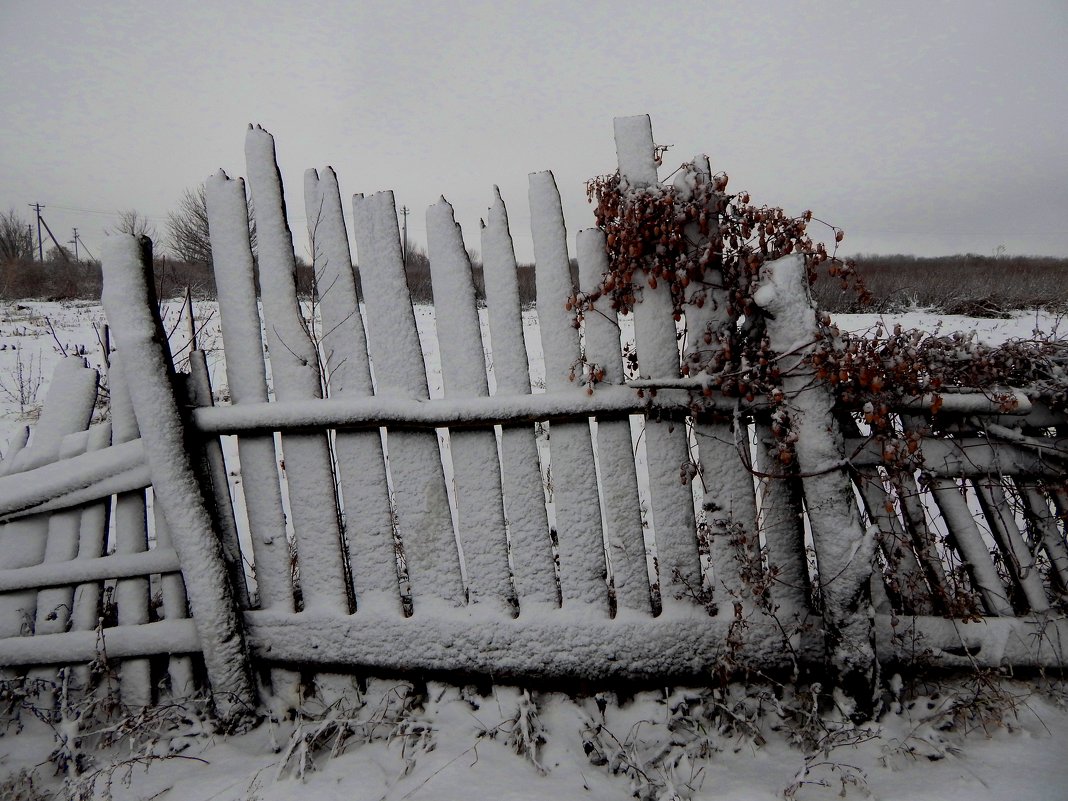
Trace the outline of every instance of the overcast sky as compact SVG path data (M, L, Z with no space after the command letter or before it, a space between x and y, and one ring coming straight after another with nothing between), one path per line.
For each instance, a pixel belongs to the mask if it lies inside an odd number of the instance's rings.
M531 258L525 176L531 171L553 169L563 196L570 235L592 223L583 182L615 168L612 117L649 112L669 169L701 151L755 200L799 213L807 208L846 230L845 251L935 255L961 252L1068 255L1068 2L1053 2L733 3L693 2L313 2L286 3L70 2L0 0L0 211L14 209L31 221L30 203L40 202L55 234L68 241L75 225L95 256L118 209L138 209L165 232L165 218L183 193L218 168L244 176L243 145L246 124L256 122L275 134L298 252L306 252L302 178L305 167L334 166L345 197L390 188L408 208L411 237L425 243L425 209L442 194L453 203L469 246L478 248L478 224L498 183L509 210L520 260Z

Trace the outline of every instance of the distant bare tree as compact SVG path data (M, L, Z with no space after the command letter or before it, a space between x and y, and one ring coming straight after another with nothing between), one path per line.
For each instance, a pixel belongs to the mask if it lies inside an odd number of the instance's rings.
M5 214L0 215L0 263L5 264L24 260L28 261L34 258L35 247L32 234L26 222L12 209Z
M199 184L196 188L185 190L179 202L178 208L168 214L167 222L169 247L175 258L185 262L212 265L212 259L205 190L204 184ZM256 228L250 199L246 197L249 225L249 236L254 253L256 248Z
M155 242L159 236L154 224L138 211L130 209L120 212L118 221L108 229L110 233L123 234L128 234L139 237L144 235Z

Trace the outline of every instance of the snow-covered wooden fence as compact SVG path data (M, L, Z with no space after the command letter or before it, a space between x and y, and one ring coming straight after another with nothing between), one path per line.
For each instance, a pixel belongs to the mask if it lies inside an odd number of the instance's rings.
M530 175L529 194L546 391L532 391L513 246L503 199L495 196L481 229L489 339L485 343L467 250L447 201L430 207L427 224L444 397L431 400L413 308L405 280L394 199L389 192L353 198L354 232L364 302L358 302L338 182L332 170L307 172L304 189L318 291L311 315L296 296L293 247L271 135L250 127L245 149L258 234L258 305L243 181L218 172L206 185L230 404L213 406L202 352L194 351L184 389L173 373L140 242L118 238L105 256L105 306L126 380L113 383L111 445L104 427L84 436L87 410L43 417L29 449L3 463L12 477L0 479L0 560L0 665L42 665L120 658L132 701L144 702L152 655L170 653L170 684L189 681L189 664L174 655L201 652L212 687L236 709L253 702L251 663L268 669L275 693L294 699L299 671L314 667L327 694L337 672L365 671L481 675L498 680L668 681L753 666L768 670L827 660L842 682L862 695L877 661L1060 666L1068 653L1063 608L1068 569L1065 541L1064 420L1022 395L947 394L937 400L943 435L921 441L922 469L891 469L848 414L804 372L803 355L816 323L799 259L770 264L757 299L769 314L768 335L788 362L785 403L799 437L794 466L776 459L765 404L705 395L696 379L680 378L677 328L660 295L649 291L633 315L639 376L626 379L616 314L595 309L577 329L565 305L574 288L560 198L551 172ZM649 119L637 116L615 123L621 173L634 187L657 182ZM578 234L579 288L593 290L606 266L603 234L589 229ZM594 392L573 378L581 356L605 370ZM931 416L933 397L897 411L906 429ZM144 488L152 484L155 547L145 540ZM113 496L115 555L103 556L108 496ZM162 592L163 614L147 610L147 573ZM99 619L102 585L118 609L118 620ZM226 472L240 469L244 498L230 498ZM236 435L236 459L225 465L218 440ZM246 591L244 564L254 569L255 592ZM49 617L73 598L74 614ZM696 497L689 481L697 473L705 491Z

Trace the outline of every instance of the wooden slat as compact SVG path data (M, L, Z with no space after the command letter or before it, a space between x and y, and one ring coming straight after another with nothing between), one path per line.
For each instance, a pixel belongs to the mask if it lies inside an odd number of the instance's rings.
M617 680L647 680L662 686L673 681L705 677L731 654L733 663L771 671L790 667L794 651L813 653L806 643L792 649L785 646L780 628L768 618L749 621L747 647L732 653L728 635L734 616L709 617L700 607L680 610L678 615L656 617L630 614L596 620L569 615L566 598L563 612L549 608L528 610L513 620L479 606L417 614L407 619L386 619L367 624L356 616L340 619L252 611L246 615L250 644L258 658L288 664L344 664L369 670L421 673L428 671L492 676L497 681L533 679L596 683ZM566 647L546 647L547 643L567 643ZM402 650L392 645L398 642L406 643Z
M180 572L172 572L161 575L160 580L161 611L163 620L174 621L190 618L184 581ZM180 654L172 654L168 660L168 674L172 696L179 698L190 696L195 688L192 661L188 655ZM172 538L169 526L158 504L153 507L155 528L156 546L153 550L173 551Z
M885 489L882 478L877 472L872 475L854 472L854 482L864 502L869 518L877 528L876 539L887 563L889 574L886 579L892 599L898 603L901 611L911 614L930 614L934 608L929 587L913 548L913 541L906 533L901 521L896 512L897 502Z
M82 508L77 559L68 566L87 571L91 565L102 566L101 561L105 554L111 509L111 499L107 498ZM102 589L101 579L119 576L111 571L112 564L108 563L108 573L90 573L79 579L80 583L75 590L71 621L71 630L80 631L92 630L98 623L101 611ZM111 442L111 423L108 421L89 429L88 453L95 453L107 448ZM170 569L178 569L177 554L170 554L172 560ZM152 556L161 556L160 552Z
M950 541L961 556L974 588L979 593L988 614L1012 617L1014 613L1009 591L995 569L991 555L983 539L972 511L957 482L946 478L933 478L927 482L948 530Z
M459 535L466 569L469 603L489 603L502 611L514 608L515 594L510 577L501 474L494 431L450 431L450 444ZM458 400L489 395L485 359L471 267L459 227L455 222L451 205L443 199L427 210L428 253L430 258L436 322L445 398Z
M221 442L217 437L206 437L199 444L201 471L207 478L213 503L212 513L220 538L235 594L242 608L248 608L250 604L241 551L238 528L229 486L229 479ZM193 406L214 406L212 390L205 352L197 348L193 339L193 347L189 354L189 369L187 388ZM190 319L192 319L192 309L190 304Z
M79 535L78 558L68 566L84 568L100 561L106 551L111 515L112 497L106 497L82 508ZM108 563L108 571L112 576L92 576L74 589L70 626L72 631L92 631L103 622L102 614L103 584L99 579L118 575L111 572L113 565ZM87 451L93 454L109 447L111 443L111 422L107 421L89 429ZM92 672L89 665L77 665L74 670L74 685L83 688L89 687L92 679ZM174 569L178 569L177 554L172 554ZM147 464L142 468L147 472Z
M58 564L69 563L78 557L81 517L81 509L72 509L52 514L49 518L47 541L42 567L50 567ZM74 588L69 586L43 588L38 592L35 634L57 633L67 630L73 605ZM62 442L59 452L60 461L86 451L88 440L86 431L67 435Z
M222 335L226 358L226 375L232 406L200 411L224 411L228 408L239 410L248 403L267 406L268 394L260 317L256 297L253 257L249 240L245 187L242 179L230 179L221 170L206 181L206 199ZM280 608L291 612L294 607L290 560L278 472L278 461L271 427L254 435L238 437L237 448L254 561L260 608Z
M1041 543L1049 558L1054 579L1062 590L1068 590L1068 545L1057 524L1057 519L1052 515L1047 501L1040 488L1034 484L1017 482L1024 502L1024 511L1029 525L1033 530L1033 540Z
M148 550L147 507L145 490L120 494L115 501L115 553L125 556L143 553ZM139 429L129 389L130 376L125 354L119 352L112 356L109 374L109 381L114 443L119 444L139 439ZM122 626L140 625L149 623L149 578L144 576L123 578L116 583L113 597L117 610L117 623ZM152 685L149 659L137 658L123 661L119 666L120 690L124 703L133 706L148 706L152 701Z
M377 383L377 394L391 400L427 400L429 392L412 305L405 278L394 198L389 191L366 197L357 194L353 199L355 236L366 308L369 350ZM456 605L463 603L463 587L457 550L436 435L430 431L389 431L387 437L388 465L396 501L397 524L410 581L413 604L418 615L420 598L441 600Z
M96 660L104 650L110 659L140 659L159 654L197 653L202 649L193 620L178 620L105 628L100 636L96 631L75 631L31 637L0 639L0 667L10 666L87 663Z
M43 564L19 568L0 570L0 592L7 592L15 590L78 585L91 583L95 584L106 579L115 579L178 572L180 568L176 552L170 547L159 547L143 552L126 555L90 556L96 545L96 524L92 523L92 530L81 532L88 535L81 543L89 548L84 554L80 548L76 559L57 564ZM99 606L88 602L84 619L79 614L80 605L76 596L71 626L79 630L87 630L96 626Z
M79 357L70 357L60 361L54 370L40 418L34 429L32 442L4 461L8 474L3 483L22 488L33 479L25 473L57 461L62 440L65 436L85 429L91 418L96 394L97 372L86 368L84 360ZM45 559L49 520L47 516L40 515L0 526L0 570L39 564ZM17 636L32 629L36 615L36 592L27 591L7 594L0 598L0 637Z
M103 263L104 284L102 299L126 368L138 380L126 383L141 430L152 476L154 497L171 527L175 548L181 560L191 605L195 612L194 624L203 649L205 666L220 716L232 726L247 722L255 705L250 665L221 547L204 495L188 452L185 429L176 393L171 357L166 346L158 316L158 305L151 280L151 254L148 240L116 235L108 242Z
M609 559L618 608L649 612L660 598L652 599L634 452L629 419L598 421L596 430L597 456L609 548ZM621 385L624 380L619 328L616 313L604 298L586 310L583 329L586 359L590 370L603 370L603 380L591 390L596 394L604 386ZM588 295L596 291L608 266L604 233L595 229L579 231L577 242L580 290Z
M531 424L502 425L501 452L506 523L509 532L514 583L521 604L559 604L559 586L555 571L535 434ZM495 199L487 214L481 240L492 360L497 396L530 396L531 386L528 359L524 341L516 262L505 205L495 188Z
M769 567L777 572L770 590L772 607L779 607L780 617L785 620L808 614L810 582L808 571L802 504L802 488L795 467L784 465L779 457L778 444L769 425L759 422L756 426L756 469L766 477L761 480L759 499L760 530L764 538Z
M327 375L326 385L328 397L336 399L368 398L373 395L363 318L360 310L337 178L328 166L320 177L313 169L305 172L305 200L322 324L322 349ZM334 442L344 509L345 533L357 610L402 613L390 500L380 431L376 428L359 432L338 432Z
M950 589L944 566L936 546L936 536L928 522L924 505L921 498L923 491L911 471L894 468L888 468L889 483L895 494L898 508L901 510L904 527L910 538L931 590L930 597L936 611L944 610Z
M559 547L561 592L564 606L582 603L607 616L608 602L603 533L600 518L596 471L588 422L551 423L550 432L550 456ZM551 393L582 393L582 387L568 379L579 360L579 339L572 315L564 308L568 298L574 293L560 196L552 172L542 172L529 175L529 195L534 252L538 316L545 360L547 390Z
M995 479L973 481L979 503L993 536L999 547L1010 574L1021 591L1031 612L1042 612L1048 610L1050 606L1034 556L1025 541L1001 482Z
M274 392L278 399L303 401L322 398L320 358L302 314L296 292L295 260L272 135L257 126L246 132L245 152L251 192L256 213L261 297ZM350 588L346 578L336 490L328 434L324 432L283 436L282 446L304 607L329 609L342 614L350 612Z
M696 521L687 468L691 460L685 425L648 418L645 429L650 488L652 526L655 539L661 587L665 608L700 591L702 580L696 535ZM640 298L633 311L639 373L642 378L674 378L679 376L679 351L670 293L648 289L646 274L639 270L634 276ZM615 138L622 183L633 192L656 187L657 181L651 125L648 116L615 119Z

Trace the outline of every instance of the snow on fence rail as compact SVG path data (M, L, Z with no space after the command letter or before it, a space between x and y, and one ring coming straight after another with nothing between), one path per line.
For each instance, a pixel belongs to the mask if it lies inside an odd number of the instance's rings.
M353 197L354 230L365 304L358 303L336 175L309 170L304 186L318 291L310 317L300 306L272 136L250 127L245 151L257 220L262 314L257 305L243 181L217 173L206 188L231 404L213 407L203 353L194 350L185 389L176 381L138 241L119 238L105 257L105 305L127 381L113 377L112 431L101 425L84 434L96 375L65 363L30 445L3 461L0 495L0 666L74 665L100 650L121 661L122 694L132 703L149 703L167 666L172 692L192 682L191 652L200 659L227 715L255 706L251 666L268 666L274 692L292 702L302 668L479 674L507 680L667 680L750 666L773 670L822 661L854 697L871 689L877 661L1062 666L1068 651L1063 609L1068 580L1063 434L1067 421L1016 390L1011 402L977 393L918 398L897 410L903 428L919 430L936 411L944 435L922 437L910 461L893 462L805 371L801 350L785 387L785 404L801 437L795 465L776 460L767 400L706 397L701 379L680 376L677 330L660 294L649 291L634 313L637 377L624 377L618 317L602 308L576 330L564 303L574 290L559 195L551 172L530 175L530 202L547 392L533 394L504 199L495 194L482 229L489 339L484 342L465 244L444 199L427 213L444 397L432 401L406 283L392 193ZM779 352L791 353L816 325L799 259L770 264L758 294ZM649 120L616 120L621 176L636 186L657 182ZM603 234L591 229L578 237L579 289L593 290L605 268ZM582 355L606 369L593 394L573 377ZM244 497L230 498L226 472L240 469ZM224 463L219 437L236 435L236 447ZM705 485L697 503L688 479L697 474ZM148 526L145 487L151 483L154 519ZM485 352L492 353L494 392L485 369ZM254 572L255 592L245 587L245 563ZM319 690L331 693L329 674L319 674ZM161 608L147 604L158 588Z

